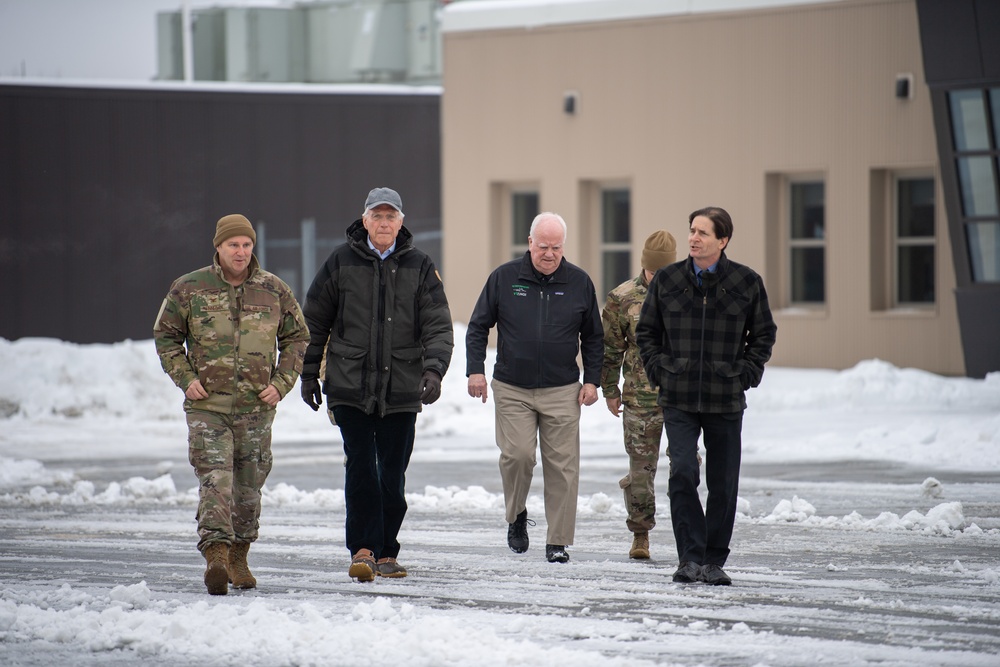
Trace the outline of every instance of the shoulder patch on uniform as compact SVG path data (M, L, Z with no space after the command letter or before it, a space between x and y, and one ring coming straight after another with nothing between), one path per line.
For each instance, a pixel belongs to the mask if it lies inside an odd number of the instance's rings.
M154 323L154 331L160 331L160 322L162 318L165 309L167 305L167 298L165 297L162 302Z

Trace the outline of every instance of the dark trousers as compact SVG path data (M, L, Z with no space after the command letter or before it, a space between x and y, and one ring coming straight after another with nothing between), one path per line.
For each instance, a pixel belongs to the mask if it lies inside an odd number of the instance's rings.
M700 564L724 565L730 553L729 545L731 540L736 512L741 454L742 412L718 414L687 412L671 408L664 408L664 422L670 456L670 473L668 487L674 535L680 562L690 561ZM703 511L698 492L700 478L697 456L699 436L704 433L706 477L708 493L706 506Z
M345 491L346 507L346 544L352 555L362 548L371 550L376 558L396 557L400 549L397 536L407 509L404 493L405 475L413 448L416 412L396 413L381 417L347 406L334 406L333 412L342 434L346 459Z

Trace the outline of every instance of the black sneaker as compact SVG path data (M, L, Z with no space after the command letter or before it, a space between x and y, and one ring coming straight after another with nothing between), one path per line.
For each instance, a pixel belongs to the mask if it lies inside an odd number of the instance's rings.
M673 582L682 583L694 583L701 580L701 566L691 561L683 561L679 566L672 578Z
M700 580L709 585L731 585L732 581L730 577L725 573L721 566L714 564L707 564L702 567Z
M535 521L527 519L527 511L525 508L517 517L514 523L509 524L507 538L509 548L516 553L522 553L526 552L529 546L529 540L527 530L528 525L535 526Z
M546 557L548 562L553 563L565 563L569 561L570 557L563 545L558 545L546 544Z

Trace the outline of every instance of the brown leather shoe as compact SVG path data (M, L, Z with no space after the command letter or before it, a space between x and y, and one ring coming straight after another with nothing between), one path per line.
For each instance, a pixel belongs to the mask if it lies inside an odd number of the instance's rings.
M390 578L400 578L408 576L405 568L397 563L396 559L391 557L378 559L376 566L376 575Z
M370 582L375 579L376 565L373 552L367 549L359 549L352 558L352 562L349 569L349 576L361 582Z

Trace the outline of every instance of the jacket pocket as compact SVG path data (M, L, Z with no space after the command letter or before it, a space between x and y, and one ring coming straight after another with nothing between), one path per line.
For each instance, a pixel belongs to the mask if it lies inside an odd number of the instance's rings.
M744 315L748 312L750 304L749 298L740 293L729 290L722 290L722 295L719 300L719 312L726 317L736 317Z
M680 374L687 370L690 364L690 360L686 358L674 358L672 357L664 359L661 363L661 368L669 374L676 375Z
M232 336L233 325L230 318L230 313L228 305L216 303L192 305L189 321L190 336L199 344L212 345L219 341Z
M739 360L734 363L722 362L712 362L713 371L719 376L729 378L738 377L743 373L745 364L744 360Z
M327 366L324 390L326 394L332 398L345 399L352 399L352 402L359 402L365 398L368 353L367 349L331 341L327 355Z
M393 349L389 382L387 390L387 403L397 406L419 402L420 390L420 382L423 371L423 356L421 347L409 347Z
M676 315L692 311L693 300L693 296L689 289L675 289L663 295L662 300L662 309L672 315Z

